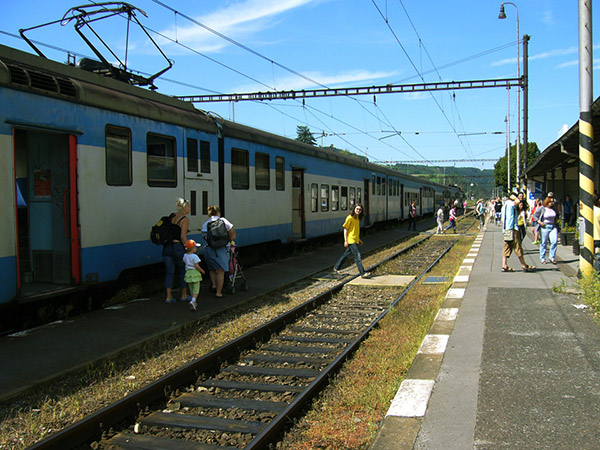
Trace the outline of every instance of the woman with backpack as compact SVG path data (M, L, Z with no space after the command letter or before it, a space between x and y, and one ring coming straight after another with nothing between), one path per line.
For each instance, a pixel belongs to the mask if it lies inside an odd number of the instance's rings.
M166 272L165 277L166 299L165 303L172 303L176 301L172 296L172 288L176 268L178 272L179 287L181 288L181 301L189 302L192 298L188 296L187 288L187 284L184 279L185 273L185 267L183 261L183 257L185 253L184 245L187 241L187 235L189 227L189 218L186 216L190 213L191 207L189 201L179 197L176 204L177 212L170 215L170 221L171 225L170 232L170 238L163 246L162 254L165 260Z
M208 206L207 211L209 218L203 225L201 231L203 234L206 245L204 251L204 256L209 272L212 285L210 290L216 293L216 297L223 297L222 291L224 283L224 273L229 270L229 258L227 246L229 242L235 239L237 234L233 227L233 224L221 216L221 212L219 206Z

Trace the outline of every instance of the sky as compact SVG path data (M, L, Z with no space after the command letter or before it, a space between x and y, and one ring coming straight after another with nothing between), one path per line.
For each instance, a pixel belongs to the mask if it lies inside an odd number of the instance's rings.
M505 5L506 19L498 19L501 1L489 0L231 0L211 1L185 0L130 0L139 11L135 14L174 66L154 82L160 94L182 96L328 88L336 88L515 78L518 72L517 55L524 55L516 36L529 35L529 142L536 142L542 151L558 138L564 125L570 128L579 118L578 1L557 0L524 0ZM197 108L216 113L223 118L295 139L298 126L308 126L319 145L341 148L367 157L373 162L399 161L423 164L493 169L495 161L506 153L507 133L513 145L517 138L517 88L490 88L447 91L403 93L290 100L196 103ZM130 70L152 75L168 65L163 57L136 25L131 25L127 47L127 21L117 16L96 22L93 27ZM16 1L4 5L0 21L0 44L33 52L18 36L18 31L62 19L71 8L86 2L29 0L26 7ZM74 20L29 30L26 35L31 39L49 46L37 45L48 58L65 63L68 51L78 58L94 55L74 29ZM594 99L598 93L598 77L594 78ZM99 47L112 63L118 60ZM598 53L600 39L594 38L594 49ZM593 32L600 18L595 10ZM598 58L594 58L594 69L600 66Z

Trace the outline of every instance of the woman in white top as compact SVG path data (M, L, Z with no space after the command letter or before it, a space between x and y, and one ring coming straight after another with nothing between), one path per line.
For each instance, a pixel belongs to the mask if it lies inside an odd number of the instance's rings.
M217 298L223 297L222 292L224 281L224 273L229 270L229 256L227 246L228 242L219 246L213 246L209 245L208 231L208 225L217 220L222 220L228 233L228 241L234 240L237 235L232 223L226 219L221 217L220 207L216 206L209 206L207 210L209 218L203 225L201 230L207 244L204 249L204 258L209 270L209 275L212 283L211 290L215 292Z

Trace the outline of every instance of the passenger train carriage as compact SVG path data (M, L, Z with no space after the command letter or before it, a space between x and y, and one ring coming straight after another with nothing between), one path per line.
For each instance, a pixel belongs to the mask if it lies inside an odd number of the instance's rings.
M289 243L339 232L344 219L355 202L363 203L366 214L363 225L406 218L410 200L416 200L420 215L432 214L440 202L462 197L459 189L432 183L323 148L315 147L215 117L185 102L72 66L59 63L0 45L0 165L3 175L0 184L1 229L0 240L0 304L23 300L34 286L36 292L116 280L124 271L162 261L161 248L149 242L149 230L158 218L172 211L178 196L191 200L190 237L202 241L199 230L206 217L207 206L217 203L238 231L238 247L273 242Z

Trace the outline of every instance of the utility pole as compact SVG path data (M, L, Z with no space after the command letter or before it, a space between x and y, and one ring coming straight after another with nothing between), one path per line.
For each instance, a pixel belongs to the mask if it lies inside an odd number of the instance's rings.
M580 213L584 220L584 230L579 231L584 233L583 246L580 252L580 271L582 275L591 275L594 269L593 265L594 251L593 228L594 172L593 139L592 113L593 89L593 52L592 29L592 0L579 0L579 78L580 100L579 139L579 189L581 206Z

